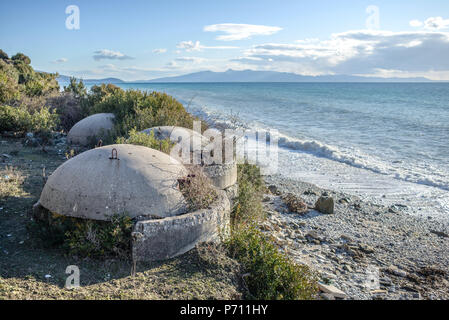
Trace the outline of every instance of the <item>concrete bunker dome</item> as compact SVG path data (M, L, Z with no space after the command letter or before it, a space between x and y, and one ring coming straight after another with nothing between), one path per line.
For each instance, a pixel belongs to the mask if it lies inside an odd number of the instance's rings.
M211 180L213 185L220 190L225 190L231 200L236 198L238 190L237 181L237 163L233 161L227 163L211 164L202 166L204 172ZM197 142L201 142L200 148L201 148L200 152L211 143L209 139L198 132L186 128L173 126L161 126L147 129L142 131L147 134L154 133L154 137L159 140L170 139L170 141L177 143L181 141L190 141L190 149L192 153L192 138L195 137ZM222 141L223 145L230 139L225 138ZM188 167L189 167L189 164L184 164Z
M189 212L184 198L178 187L178 178L185 178L188 173L186 168L175 159L156 150L141 146L122 144L92 149L69 160L59 167L49 178L41 195L40 201L33 207L34 218L43 219L48 211L59 214L91 220L110 220L110 215L125 212L132 218L136 217L131 236L132 257L134 261L151 261L168 259L184 253L195 247L199 243L209 241L220 241L220 236L229 232L230 220L230 203L225 191L217 190L217 200L207 208Z
M227 163L211 164L203 166L204 173L209 177L216 188L223 190L230 190L230 198L235 198L237 191L237 165L235 161ZM190 141L190 147L193 148L192 141L194 137L202 144L197 147L201 148L200 152L211 143L209 139L198 132L192 130L187 128L174 126L158 126L160 127L155 127L144 130L142 132L147 134L154 133L154 137L159 140L169 139L171 141L176 143L184 141ZM221 143L224 145L228 139L224 138ZM187 163L185 167L189 167ZM194 150L190 149L191 153Z
M88 144L92 138L100 139L101 138L114 128L114 122L115 116L111 113L99 113L87 117L78 122L73 126L69 132L67 137L68 143L73 144L84 146Z
M121 144L107 146L90 150L82 153L62 164L49 178L43 190L39 201L42 206L52 212L68 216L97 220L109 220L111 215L125 213L131 217L148 216L163 218L179 215L187 212L187 205L178 185L178 179L185 177L187 173L185 167L176 160L168 155L156 150L141 146Z
M159 140L163 140L168 139L172 142L176 143L184 141L189 141L192 147L193 138L197 139L197 142L199 142L201 147L205 146L209 143L208 139L198 132L187 128L175 126L159 126L143 130L142 132L148 134L154 133L154 137Z

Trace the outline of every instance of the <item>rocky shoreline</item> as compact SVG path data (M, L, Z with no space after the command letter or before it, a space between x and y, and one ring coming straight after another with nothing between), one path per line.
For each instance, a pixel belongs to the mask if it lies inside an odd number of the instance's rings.
M280 248L296 261L308 265L318 272L320 279L321 298L326 299L408 299L449 299L449 225L441 221L416 217L406 213L406 205L400 204L388 207L362 201L355 196L321 189L314 185L274 175L264 177L271 192L265 195L264 206L268 216L267 221L262 225L262 229L273 238ZM306 213L291 213L283 199L286 194L293 194L302 199L309 208ZM323 214L313 209L317 200L323 195L334 198L334 214Z

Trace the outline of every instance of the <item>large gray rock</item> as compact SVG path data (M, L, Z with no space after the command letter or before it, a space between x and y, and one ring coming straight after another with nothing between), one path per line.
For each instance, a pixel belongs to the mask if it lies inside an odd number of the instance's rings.
M321 196L317 201L315 205L315 209L320 212L326 214L333 214L334 212L334 200L332 197L326 196Z
M89 116L75 124L68 133L67 140L69 144L73 144L80 145L84 146L88 144L94 139L100 139L105 137L114 126L114 121L115 116L111 113L100 113Z
M161 219L153 220L138 221L135 226L132 234L133 238L132 251L134 261L149 261L169 259L184 253L194 248L196 244L203 242L214 241L220 241L220 235L224 236L229 232L230 216L230 203L224 191L218 191L218 196L215 202L210 208L200 210L183 215Z
M59 167L49 178L40 197L40 204L52 212L69 216L100 220L108 220L110 215L119 214L126 212L130 217L143 216L170 217L187 212L186 203L178 187L178 179L187 176L186 168L176 160L161 152L146 147L122 144L123 145L112 145L94 149L85 152L69 160ZM113 148L117 150L119 160L110 159Z
M328 285L318 282L318 287L321 292L329 294L333 296L334 298L343 299L347 298L347 296L344 292L332 285Z

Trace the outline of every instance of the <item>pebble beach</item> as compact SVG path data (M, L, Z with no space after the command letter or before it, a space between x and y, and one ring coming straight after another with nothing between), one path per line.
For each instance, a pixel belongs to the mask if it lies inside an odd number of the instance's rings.
M417 299L449 299L449 276L448 272L449 258L449 229L447 221L440 219L418 217L408 214L406 205L384 206L361 200L355 196L319 188L314 185L296 180L292 180L279 175L264 177L271 192L265 195L264 205L268 218L261 228L273 238L280 248L297 262L308 265L319 274L322 286L321 297L325 299ZM306 214L291 213L282 200L282 196L289 193L298 196L306 203L310 210ZM335 209L333 214L323 214L313 209L316 201L323 194L334 199Z

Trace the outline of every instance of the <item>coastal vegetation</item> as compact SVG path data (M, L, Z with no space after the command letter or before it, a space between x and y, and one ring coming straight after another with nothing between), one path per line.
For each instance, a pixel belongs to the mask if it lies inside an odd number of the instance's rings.
M233 211L231 236L224 241L230 255L238 260L242 265L245 271L244 281L247 291L247 298L252 299L272 300L283 299L289 300L308 299L314 299L317 293L317 277L307 266L295 264L285 253L281 253L272 240L263 234L259 228L259 223L266 219L266 215L263 211L261 203L263 195L266 190L264 181L257 166L246 163L238 165L238 178L239 188L238 199Z
M139 145L158 150L165 153L169 154L173 144L169 139L159 140L154 137L154 133L152 130L150 134L139 132L134 128L130 130L127 138L123 137L118 137L116 141L117 144L130 144Z
M153 135L139 133L143 129L165 125L192 128L196 118L187 112L183 105L172 97L164 93L135 90L124 90L112 84L95 85L88 91L82 82L73 78L61 93L55 75L34 71L27 56L19 53L10 58L0 50L0 132L4 135L6 146L1 152L14 154L15 158L9 161L20 168L5 167L2 171L0 183L2 219L1 231L7 234L11 230L15 230L18 242L2 244L2 250L17 250L14 260L10 255L0 263L0 297L21 298L13 292L22 292L25 286L39 287L39 297L46 297L42 284L36 285L36 279L41 278L50 261L57 261L51 265L61 267L69 259L87 259L88 269L95 275L90 281L96 283L110 281L110 272L104 262L113 259L116 270L114 274L115 279L129 277L124 270L129 267L131 229L132 221L123 215L113 217L110 222L98 223L47 213L46 219L29 223L28 212L38 198L46 179L45 168L53 170L63 162L62 151L55 148L49 153L44 146L54 144L55 137L68 132L75 123L87 116L98 113L114 113L115 128L102 144L121 143L141 145L169 153L173 144L168 140L156 140ZM174 265L180 274L186 271L191 279L173 275L167 276L174 287L193 283L192 293L174 294L168 298L234 298L243 297L251 299L313 299L317 291L315 275L308 267L296 264L278 248L272 240L260 231L259 225L266 217L262 204L263 196L267 191L259 169L255 165L243 164L238 166L239 191L232 213L231 233L220 246L209 244L208 250L201 250L202 246L185 255L165 263L153 265L153 271ZM207 177L192 167L189 176L181 185L181 190L188 201L191 210L208 207L216 196L214 189L208 187ZM90 293L83 288L84 295L74 297L112 298L136 296L123 288L127 280L116 280L117 290L125 291L111 293L107 286ZM137 276L141 283L148 285L147 273L142 265L141 273ZM63 289L56 290L53 282L50 292L57 297L67 297ZM40 255L44 265L33 266L28 262ZM183 260L194 263L191 271L181 266ZM146 294L137 297L161 297L154 285L149 285L155 292L154 296ZM25 147L24 141L35 139L38 145ZM100 265L104 272L101 276L95 271ZM74 155L74 150L64 150L67 155ZM10 270L8 263L16 266L18 270ZM199 294L209 290L211 295ZM29 248L20 247L26 242ZM203 123L203 129L208 127Z
M46 99L55 96L59 94L59 85L56 79L57 75L40 72L36 72L30 65L31 59L22 53L18 53L10 58L2 51L0 55L0 131L12 131L21 134L29 132L37 135L40 139L42 146L48 143L52 131L57 129L59 121L57 114L46 103Z
M124 214L111 216L110 221L94 221L78 218L65 216L49 212L45 212L39 219L34 218L27 226L29 232L33 239L40 240L44 247L60 247L69 255L74 256L104 259L109 258L130 259L131 247L131 235L133 224L132 219Z
M186 111L182 104L172 97L164 93L154 92L146 92L131 89L124 90L112 84L106 84L92 86L89 92L82 81L71 78L70 82L61 93L56 79L58 75L35 71L30 65L31 61L25 54L18 53L10 58L3 50L0 55L0 131L12 131L20 133L60 130L68 132L75 123L87 116L98 113L113 113L115 117L115 129L110 138L110 143L121 137L127 138L129 133L133 129L140 131L150 127L164 125L173 125L191 128L194 120L198 120Z

